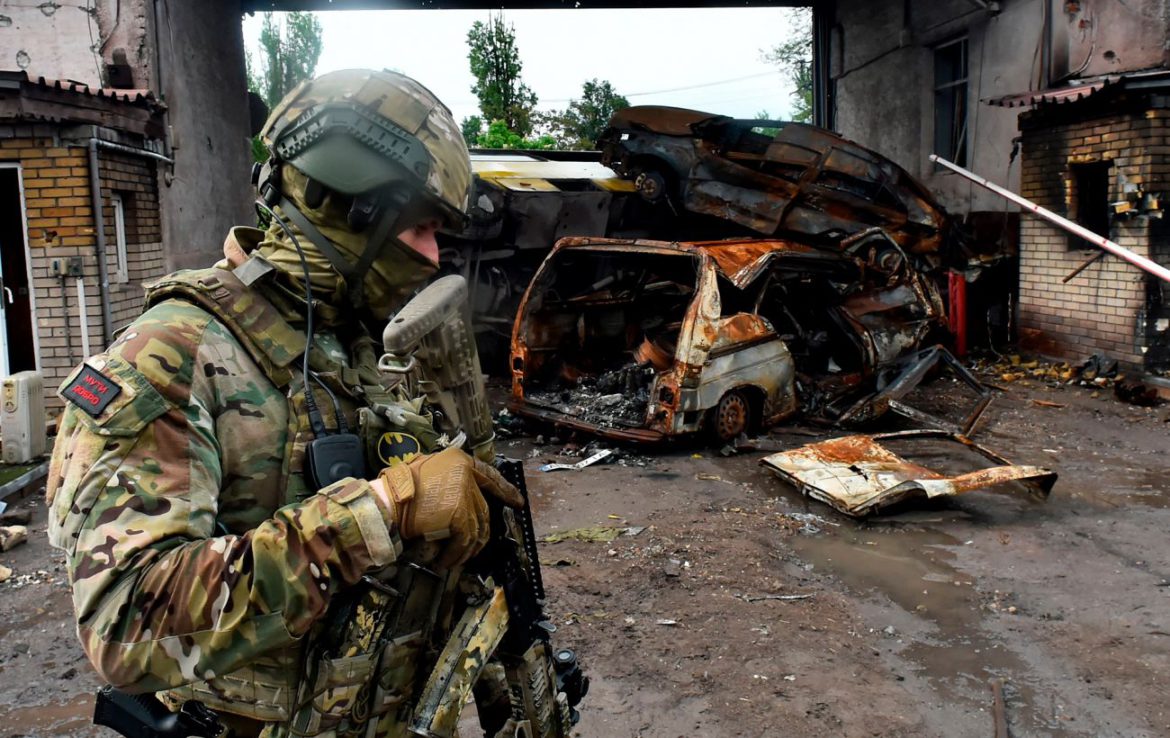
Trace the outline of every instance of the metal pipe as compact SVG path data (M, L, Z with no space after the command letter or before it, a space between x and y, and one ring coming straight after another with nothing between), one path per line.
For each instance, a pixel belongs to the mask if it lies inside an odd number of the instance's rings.
M92 136L87 142L91 198L93 208L95 227L95 248L98 267L99 287L101 302L104 346L112 342L112 308L110 300L110 286L106 258L106 243L104 225L104 207L101 195L100 168L97 153L98 148L114 151L127 155L150 159L174 166L174 159L151 151L107 141Z
M85 291L83 278L79 277L76 280L76 287L78 303L78 315L81 334L83 360L91 356L87 308ZM66 322L68 322L68 316L66 316Z
M152 159L172 165L175 163L173 159L161 154L147 150L115 143L96 138L90 140L95 142L98 147L118 152L129 155Z
M112 341L112 313L109 278L106 260L106 242L104 226L104 208L101 194L100 175L98 156L98 138L89 139L88 152L89 172L92 208L95 226L95 249L97 262L101 303L103 338L103 348Z
M67 284L67 275L63 269L57 275L61 292L61 299L64 319L63 324L66 337L69 364L72 365L74 361L72 332L69 311L69 306ZM81 357L84 359L89 357Z
M1081 226L1013 192L993 183L974 173L932 153L929 158L933 161L1017 204L1029 211L1123 259L1153 275L1170 283L1170 270L1163 266Z

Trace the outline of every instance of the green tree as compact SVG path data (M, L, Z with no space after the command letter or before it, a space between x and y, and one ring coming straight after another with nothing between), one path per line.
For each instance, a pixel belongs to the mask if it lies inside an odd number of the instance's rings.
M282 20L278 20L275 13L264 13L260 39L259 60L255 60L250 52L246 53L247 73L249 89L264 99L270 110L299 83L314 76L323 45L322 30L319 21L310 12L292 12L285 14ZM259 161L267 159L267 152L257 136L253 138L253 156Z
M555 138L547 134L529 138L523 137L510 130L506 122L501 120L493 120L486 130L479 134L474 145L480 148L503 149L543 150L558 148L558 142Z
M616 111L629 107L628 99L616 93L610 81L600 81L595 78L584 83L581 98L571 101L568 108L563 115L565 139L571 148L586 149L594 148L597 140L606 127L610 118Z
M483 118L490 121L503 121L507 129L523 138L532 131L531 115L538 98L521 80L522 65L515 42L514 26L505 24L503 13L490 14L487 24L477 20L468 32L470 70L476 81L471 90L478 98Z
M753 129L766 136L773 137L779 132L780 128L764 127ZM755 120L766 121L774 120L770 113L765 109L758 112L755 116Z
M461 122L461 132L466 142L469 147L477 145L477 140L483 129L483 120L478 116L470 116L464 118Z
M794 88L791 119L798 122L808 122L812 121L813 105L812 36L811 24L812 20L812 8L803 7L789 9L787 15L788 25L792 32L789 39L777 45L763 54L764 60L777 66L788 78Z

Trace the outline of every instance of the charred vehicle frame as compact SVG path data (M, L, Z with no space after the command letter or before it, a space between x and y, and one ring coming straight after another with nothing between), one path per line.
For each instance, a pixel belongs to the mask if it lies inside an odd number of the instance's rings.
M521 302L512 337L512 409L520 414L613 439L651 442L705 430L725 442L803 411L832 421L863 420L903 407L897 400L926 373L915 362L936 364L943 349L920 354L919 349L946 320L936 285L919 272L899 245L881 231L871 230L828 249L777 239L691 242L574 238L561 239L542 265Z

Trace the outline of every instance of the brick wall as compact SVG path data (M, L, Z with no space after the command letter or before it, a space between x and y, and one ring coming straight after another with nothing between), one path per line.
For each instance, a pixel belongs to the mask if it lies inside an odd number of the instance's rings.
M105 206L103 211L107 249L107 268L110 280L113 323L116 328L130 322L142 311L144 297L143 284L164 274L164 258L161 241L161 228L155 166L153 161L112 151L99 151L102 196ZM123 229L127 246L127 279L119 279L113 199L115 193L121 196L123 207Z
M103 348L101 297L95 250L95 222L89 185L88 150L82 145L62 140L51 125L6 126L0 133L0 161L20 163L28 229L28 250L33 280L34 316L40 351L40 368L44 375L48 407L61 407L54 390L72 368L84 358L76 278L62 280L52 274L52 261L80 257L90 351L95 354ZM111 300L115 328L133 318L142 306L142 283L163 275L157 181L154 162L109 151L99 151L105 222ZM116 240L110 194L122 191L125 202L126 239L129 273L127 282L117 282Z
M1021 224L1019 323L1021 342L1028 348L1078 361L1099 352L1135 367L1143 365L1145 340L1142 317L1147 298L1146 274L1116 257L1107 254L1067 283L1060 281L1099 249L1070 248L1067 233L1043 220L1027 217ZM1143 109L1140 101L1131 100L1112 106L1095 105L1079 111L1074 105L1054 106L1053 110L1023 116L1022 195L1059 214L1074 218L1077 203L1070 165L1098 161L1110 161L1109 202L1123 200L1122 184L1129 183L1149 192L1170 190L1170 141L1167 129L1170 111ZM1142 256L1149 256L1150 230L1146 217L1125 220L1113 217L1108 237Z

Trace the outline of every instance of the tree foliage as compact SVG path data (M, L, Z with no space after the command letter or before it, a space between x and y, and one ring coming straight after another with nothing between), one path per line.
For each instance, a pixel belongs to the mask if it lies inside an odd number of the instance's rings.
M764 53L764 60L775 65L788 77L794 88L791 119L798 122L808 122L812 121L813 107L812 23L812 12L810 7L788 9L788 24L792 32L790 38Z
M469 147L478 145L477 140L483 129L483 120L478 116L467 116L461 122L461 131L464 139Z
M572 100L565 111L554 111L544 116L543 121L562 148L591 149L596 146L596 141L607 126L609 120L616 111L629 107L628 99L616 93L610 81L600 81L595 78L584 83L581 98Z
M478 98L483 118L490 121L502 121L508 130L523 139L532 131L532 113L538 98L521 80L522 66L515 40L514 26L506 24L502 13L489 15L488 23L476 21L468 32L470 70L476 81L471 90Z
M285 14L282 20L278 20L276 14L270 12L264 14L260 37L258 61L249 51L246 55L247 73L249 90L259 95L271 109L299 83L314 76L323 45L321 25L314 15L308 12L292 12ZM253 155L259 161L263 161L268 154L257 136L253 141Z
M480 148L536 150L545 150L559 148L557 140L550 135L546 134L530 137L523 137L509 129L505 121L494 119L485 131L480 132L473 144Z

